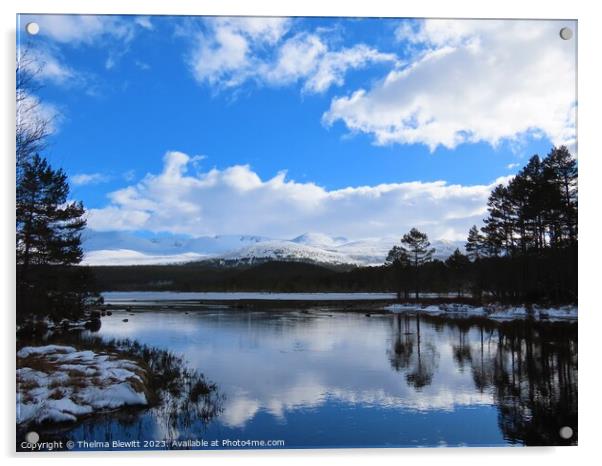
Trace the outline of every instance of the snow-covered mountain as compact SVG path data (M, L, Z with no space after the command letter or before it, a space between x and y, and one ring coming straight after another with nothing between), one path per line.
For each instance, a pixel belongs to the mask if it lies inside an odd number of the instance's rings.
M399 243L399 236L353 240L342 237L333 237L319 233L306 233L291 239L273 239L261 236L239 235L222 235L191 238L173 235L165 235L149 237L120 232L105 232L87 231L84 237L84 263L92 265L130 265L180 263L204 260L215 260L226 263L249 263L270 260L290 260L332 264L381 265L392 246ZM463 251L464 242L439 240L431 242L436 251L434 258L445 259L457 248Z

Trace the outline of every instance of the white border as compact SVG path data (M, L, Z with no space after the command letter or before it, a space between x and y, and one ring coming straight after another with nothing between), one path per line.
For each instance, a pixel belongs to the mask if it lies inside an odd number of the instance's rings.
M398 465L402 462L414 462L420 464L505 465L509 463L538 462L561 465L585 463L595 457L600 429L600 414L597 376L602 367L597 356L600 350L597 345L602 311L596 304L600 259L600 225L602 193L599 188L600 160L602 156L602 127L600 89L602 79L599 50L602 26L594 1L583 2L550 0L541 2L520 0L477 1L465 0L419 0L403 2L399 0L289 0L229 0L192 2L184 0L103 0L93 1L71 0L4 0L0 2L3 44L1 48L3 71L0 75L3 107L0 113L3 148L0 188L3 224L0 281L4 337L2 399L4 403L1 436L3 453L11 464L21 458L28 462L38 460L51 464L73 464L85 461L87 465L106 465L107 461L126 461L130 464L161 464L175 460L183 464L220 464L231 461L260 465L303 464L310 462L349 465L371 463ZM356 450L299 450L277 451L61 454L18 455L14 453L14 229L14 103L14 85L15 17L16 13L188 14L297 16L367 16L488 18L540 18L579 19L579 69L578 84L579 94L580 252L579 276L580 284L580 307L579 448L512 448Z

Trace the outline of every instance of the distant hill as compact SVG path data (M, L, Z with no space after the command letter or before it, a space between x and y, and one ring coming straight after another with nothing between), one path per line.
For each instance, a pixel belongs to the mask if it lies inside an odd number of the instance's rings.
M221 235L192 238L174 235L141 236L122 232L99 232L88 230L84 236L84 263L91 265L143 265L172 264L208 261L225 265L252 264L274 261L305 262L319 264L363 266L368 265L382 265L391 246L399 243L400 238L396 236L351 240L344 237L333 237L320 233L306 233L291 239L275 239L251 235ZM436 251L434 257L443 261L457 248L464 252L464 241L435 240L431 242Z

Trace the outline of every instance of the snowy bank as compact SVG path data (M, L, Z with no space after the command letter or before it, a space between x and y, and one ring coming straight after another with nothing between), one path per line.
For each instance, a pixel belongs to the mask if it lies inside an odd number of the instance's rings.
M147 372L133 361L120 359L118 355L91 351L79 351L69 346L49 345L38 347L24 347L17 354L17 377L16 410L17 424L38 423L45 421L59 422L64 421L75 421L78 417L99 411L119 408L125 406L148 405L148 395L146 387Z
M534 306L530 309L524 306L504 306L499 304L495 304L484 306L472 306L464 304L445 304L422 306L414 304L392 304L382 308L386 311L397 313L412 313L419 312L430 315L456 317L484 317L501 321L526 319L531 318L538 320L556 321L577 320L578 313L577 306L565 306L550 308Z

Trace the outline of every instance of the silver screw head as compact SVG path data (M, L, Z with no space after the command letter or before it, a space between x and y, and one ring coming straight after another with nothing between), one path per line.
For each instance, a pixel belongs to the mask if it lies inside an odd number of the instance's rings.
M570 40L573 36L573 32L570 28L566 27L564 27L560 30L559 34L562 40Z
M560 437L566 440L572 438L573 434L573 430L572 428L568 426L565 426L561 428L559 432Z

